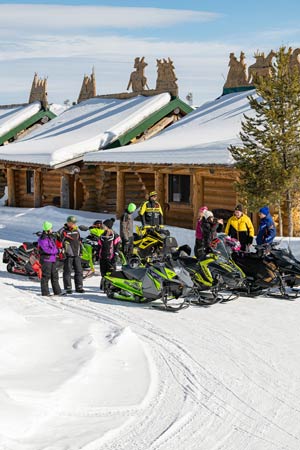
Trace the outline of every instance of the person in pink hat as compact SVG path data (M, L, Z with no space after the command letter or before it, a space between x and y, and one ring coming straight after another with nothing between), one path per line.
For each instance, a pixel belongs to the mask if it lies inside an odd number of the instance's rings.
M194 253L197 258L200 248L202 248L203 233L202 230L201 222L203 218L204 212L204 211L208 211L208 207L206 206L202 206L199 208L196 226L195 235L195 240Z

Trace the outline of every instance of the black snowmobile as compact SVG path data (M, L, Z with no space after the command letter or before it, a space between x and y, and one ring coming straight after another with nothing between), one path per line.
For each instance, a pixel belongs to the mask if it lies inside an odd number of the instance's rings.
M262 294L267 295L271 292L271 288L279 287L280 295L283 295L284 291L283 283L279 272L275 264L265 259L261 254L252 252L244 252L233 252L232 257L236 264L243 270L246 275L246 280L243 287L239 288L238 291L242 294L248 296L257 296Z
M41 265L39 261L39 253L37 245L37 242L23 242L19 247L15 246L11 246L4 249L3 256L3 263L7 264L6 268L9 273L15 273L15 274L41 278Z
M293 254L290 247L286 248L278 248L281 242L274 242L269 246L264 249L264 255L266 260L275 264L286 286L293 288L300 286L300 262Z
M242 290L239 288L239 292L245 295L252 296L265 295L271 297L289 299L296 299L298 292L289 293L286 287L294 287L300 282L300 262L293 256L291 252L285 249L274 249L279 244L275 243L270 245L255 245L256 252L233 252L232 256L237 265L242 268L247 276L245 286Z

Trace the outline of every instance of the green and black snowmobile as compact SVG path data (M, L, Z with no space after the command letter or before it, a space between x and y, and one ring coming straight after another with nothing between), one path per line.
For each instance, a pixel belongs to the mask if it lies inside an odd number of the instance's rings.
M149 303L160 299L161 303L155 303L155 306L164 308L169 311L177 311L188 307L190 303L190 296L192 293L193 284L187 272L183 270L178 274L161 263L155 263L147 267L142 267L134 268L128 265L124 265L121 270L114 271L104 276L103 289L106 294L110 298L140 303Z
M191 302L205 306L236 299L239 295L234 291L239 287L244 285L246 277L244 273L234 262L231 258L230 254L223 241L223 234L219 234L219 238L215 240L211 248L211 252L202 260L189 256L190 252L189 246L181 246L177 251L172 253L168 258L170 266L175 270L176 266L184 267L189 273L194 284L194 295L195 299Z

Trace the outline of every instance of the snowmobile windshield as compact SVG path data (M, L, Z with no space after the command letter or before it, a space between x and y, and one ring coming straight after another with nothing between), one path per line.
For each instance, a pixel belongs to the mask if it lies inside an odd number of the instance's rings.
M214 250L214 252L221 256L226 260L230 259L231 257L231 251L230 247L227 246L225 242L226 242L225 239L227 235L224 233L218 233L217 237L218 236L216 244Z

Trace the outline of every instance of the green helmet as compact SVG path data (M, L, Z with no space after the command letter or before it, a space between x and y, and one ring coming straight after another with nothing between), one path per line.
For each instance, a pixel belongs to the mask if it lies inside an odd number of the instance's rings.
M70 222L75 224L76 222L77 224L77 218L73 215L71 215L67 217L67 223Z
M127 209L129 213L133 213L136 209L136 205L133 203L129 203Z
M51 222L47 221L46 220L43 224L43 231L48 231L52 229L52 227L53 227Z

